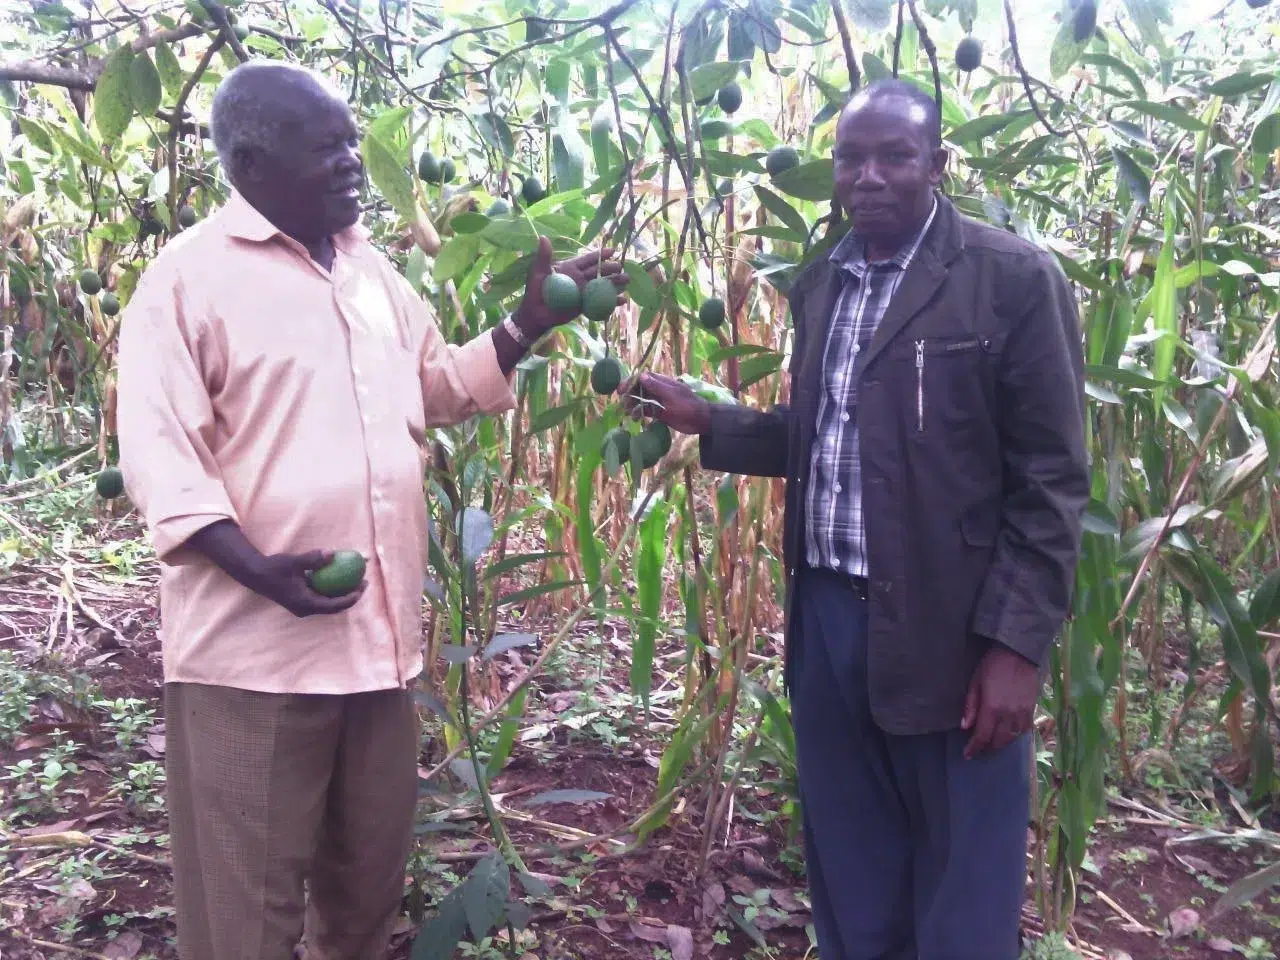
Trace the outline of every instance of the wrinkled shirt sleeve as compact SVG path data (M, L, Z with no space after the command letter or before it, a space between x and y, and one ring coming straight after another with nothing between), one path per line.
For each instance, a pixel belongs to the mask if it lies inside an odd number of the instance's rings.
M119 337L117 419L121 466L129 497L142 513L160 559L165 560L198 530L221 519L239 520L225 488L214 453L215 418L211 399L193 349L193 330L198 325L177 276L153 269L147 273L123 315Z
M419 367L426 425L430 427L455 425L479 414L499 414L514 408L516 401L511 382L513 375L504 375L499 365L491 332L485 331L463 345L449 344L440 332L434 311L401 276L395 275L394 286L403 314L408 317L410 332L419 344Z

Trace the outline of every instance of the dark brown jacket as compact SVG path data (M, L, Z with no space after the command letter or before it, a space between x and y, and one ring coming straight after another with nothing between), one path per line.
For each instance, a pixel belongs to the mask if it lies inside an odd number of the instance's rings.
M1081 339L1076 303L1054 257L1015 236L962 216L941 196L937 216L857 368L859 380L857 409L869 572L869 664L872 706L877 724L892 734L916 734L956 728L973 669L992 639L1042 665L1069 608L1089 482L1083 434L1084 401ZM788 295L795 332L789 405L762 412L728 404L714 407L710 432L701 438L701 463L707 469L787 479L784 556L788 577L786 628L788 652L801 641L792 618L791 589L796 567L804 561L804 501L816 424L826 330L843 280L824 255L798 275ZM923 367L917 367L917 344L923 351Z

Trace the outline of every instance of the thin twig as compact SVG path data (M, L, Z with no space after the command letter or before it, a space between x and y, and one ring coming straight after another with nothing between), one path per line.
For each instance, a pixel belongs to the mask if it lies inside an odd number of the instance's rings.
M1034 96L1029 75L1023 63L1017 40L1015 22L1010 0L1004 0L1004 7L1008 28L1010 45L1015 64L1031 107L1037 118L1050 134L1064 138L1067 134L1055 128L1043 113Z
M179 121L186 102L216 53L225 42L225 37L220 34L210 45L181 89L173 110L174 121L170 126L167 158L169 179L167 204L169 209L171 229L177 226L177 218L178 212L176 208L178 192L177 159L177 147L181 125ZM229 176L231 171L223 171Z
M943 103L940 76L936 47L923 22L916 5L916 0L907 0L912 18L931 65L934 83L935 99L939 115L942 115Z
M850 83L850 94L856 93L861 85L861 75L853 48L850 30L842 6L842 0L833 0L832 9L840 36Z

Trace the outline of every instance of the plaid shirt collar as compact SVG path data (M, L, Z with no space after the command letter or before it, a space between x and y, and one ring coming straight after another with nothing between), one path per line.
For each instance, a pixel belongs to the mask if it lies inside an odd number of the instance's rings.
M830 262L858 277L864 276L869 265L866 258L864 241L851 230L839 242L829 255ZM904 271L917 253L935 218L938 207L937 197L934 193L930 211L920 229L910 242L902 246L893 257L883 261L876 261L875 266L892 266Z

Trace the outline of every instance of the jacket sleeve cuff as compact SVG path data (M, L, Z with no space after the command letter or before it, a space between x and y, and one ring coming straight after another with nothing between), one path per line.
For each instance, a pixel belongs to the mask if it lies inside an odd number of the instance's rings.
M496 350L490 333L485 332L461 346L451 347L455 352L455 364L464 387L478 411L490 415L501 413L514 408L517 402L512 387L513 374L504 375L498 362Z

